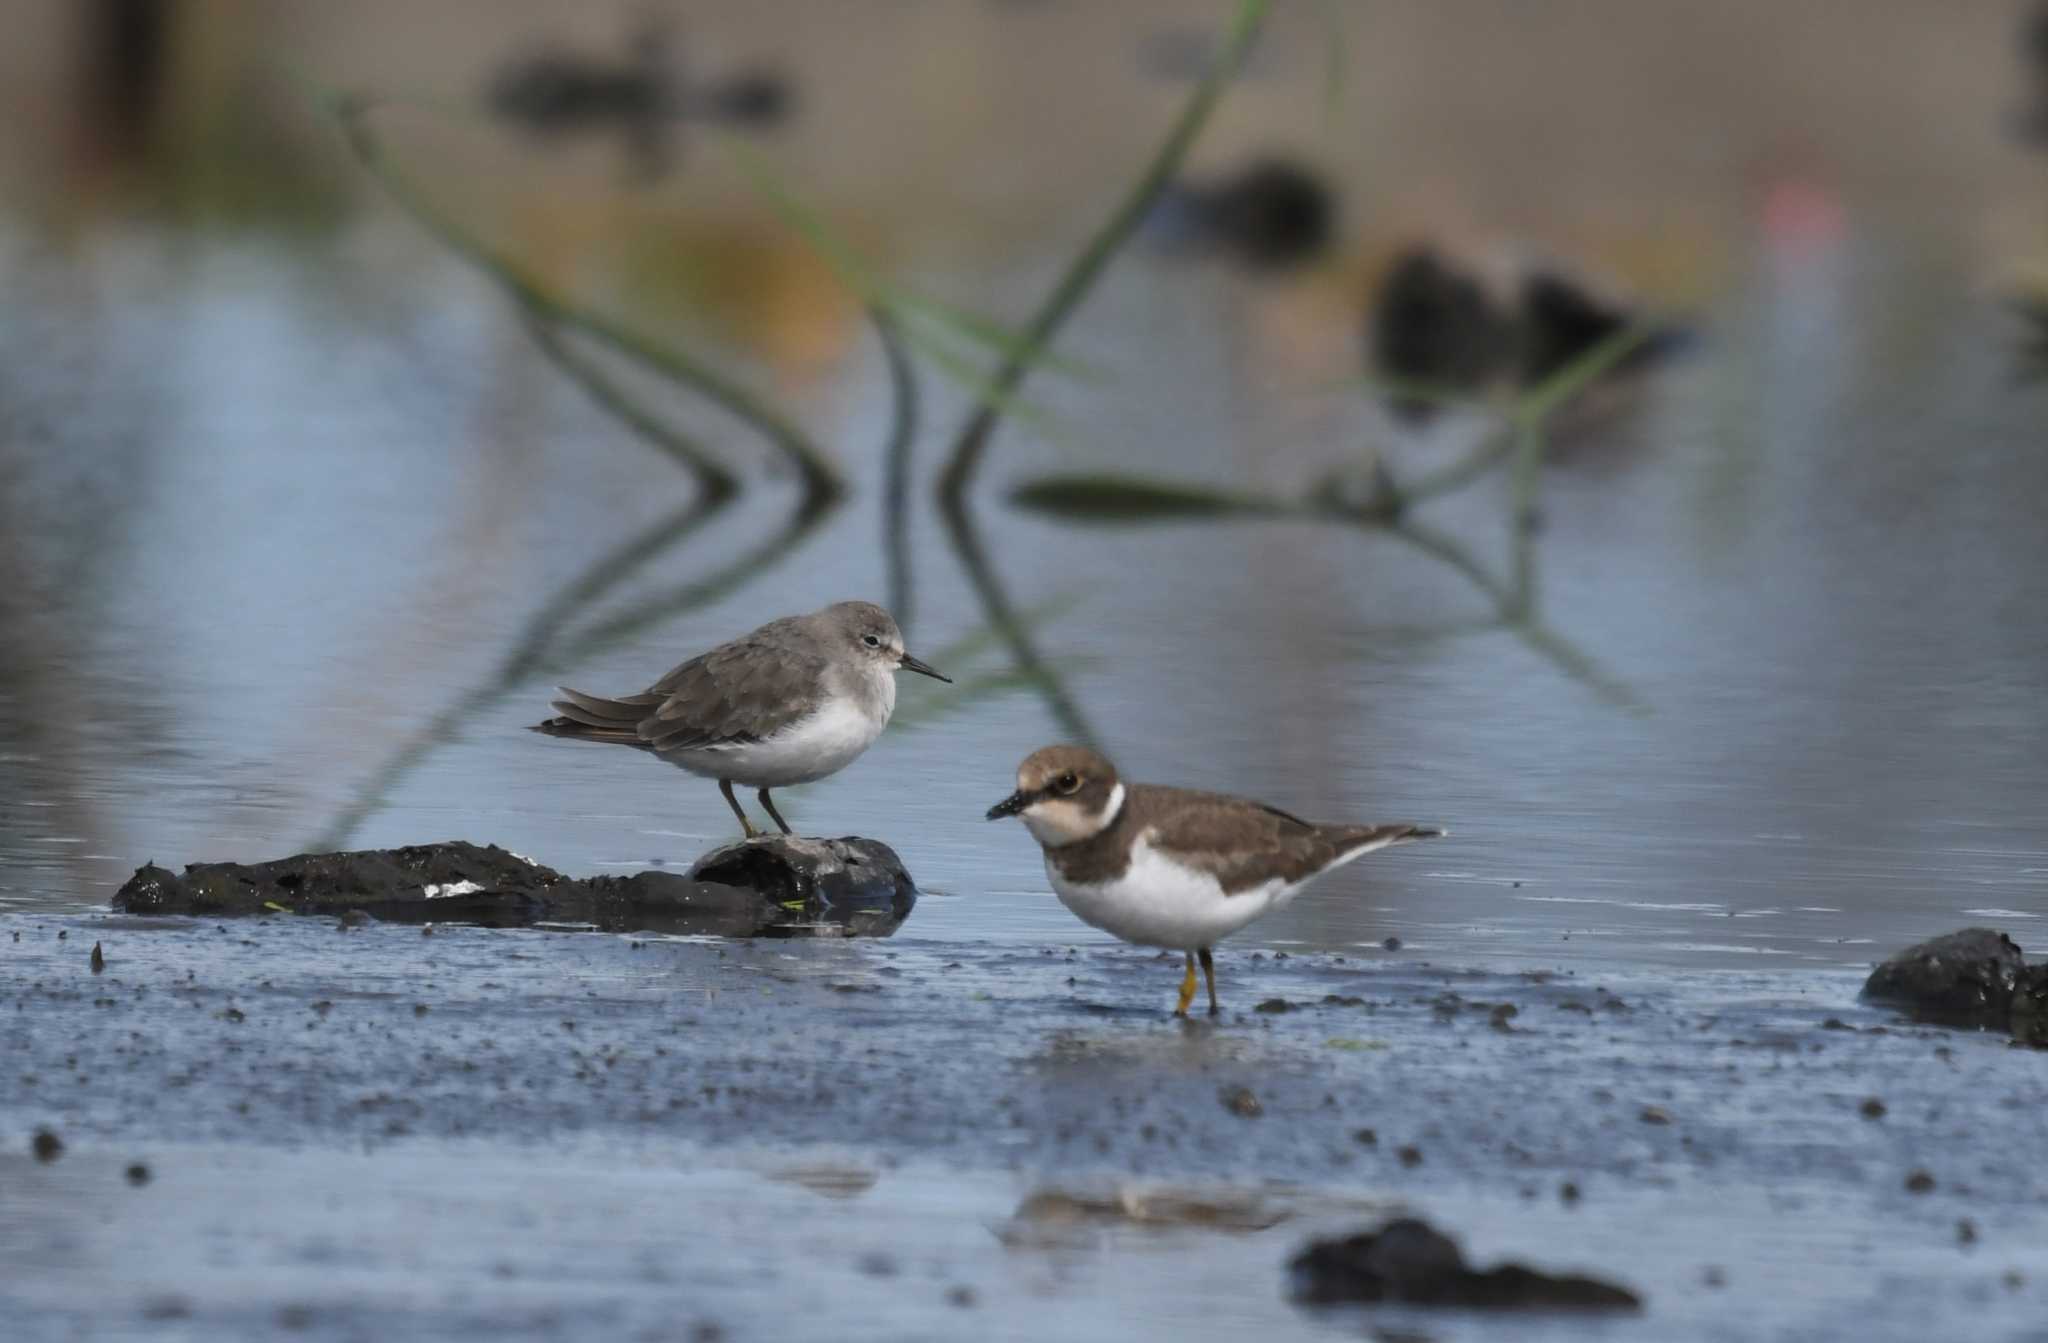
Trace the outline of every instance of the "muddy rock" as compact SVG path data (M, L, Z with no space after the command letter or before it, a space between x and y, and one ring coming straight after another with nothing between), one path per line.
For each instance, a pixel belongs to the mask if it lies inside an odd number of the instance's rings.
M502 927L581 922L612 931L650 931L738 936L885 936L902 923L915 904L916 888L894 851L878 841L853 837L825 840L776 835L721 847L702 857L685 875L652 870L622 877L571 878L498 847L452 842L382 850L308 854L254 864L226 862L188 865L180 875L153 864L139 868L113 899L114 908L131 914L228 916L285 913L350 917L358 913L385 922L460 923Z
M1572 1275L1554 1276L1513 1262L1482 1271L1469 1266L1456 1242L1421 1219L1398 1218L1373 1231L1311 1243L1289 1262L1294 1297L1309 1304L1382 1303L1492 1310L1639 1310L1641 1299L1632 1291L1597 1279Z
M1934 938L1894 955L1870 974L1861 993L1866 1000L1899 1008L1918 1020L1941 1025L2010 1030L2016 1038L2029 1043L2048 1043L2048 966L2028 966L2021 949L2009 936L1991 929L1972 928Z
M689 870L688 879L715 888L748 890L786 917L772 926L795 931L798 924L826 924L848 935L886 936L908 916L916 900L915 886L894 850L879 841L854 837L827 840L788 836L776 836L731 844L704 855Z

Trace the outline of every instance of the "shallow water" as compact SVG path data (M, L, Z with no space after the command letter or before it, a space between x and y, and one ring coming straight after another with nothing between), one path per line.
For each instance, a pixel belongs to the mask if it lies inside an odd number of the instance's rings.
M1059 345L1106 379L1037 378L1026 395L1059 429L1005 428L975 504L980 544L1050 658L1089 728L1134 777L1246 792L1316 817L1434 821L1453 838L1370 858L1241 937L1244 945L1346 948L1397 936L1423 953L1483 963L1583 960L1642 966L1849 965L1961 923L2028 930L2048 909L2048 460L2040 451L2048 382L2018 379L2005 282L2048 261L2041 168L2000 131L2017 82L2009 6L1866 6L1852 61L1824 15L1780 16L1768 51L1753 40L1765 6L1652 21L1617 3L1537 26L1480 0L1361 21L1340 110L1325 120L1319 28L1283 18L1196 157L1205 170L1279 143L1329 171L1347 193L1335 260L1277 281L1135 246ZM887 372L854 307L706 142L651 192L630 187L606 142L552 153L467 122L394 121L409 166L551 282L719 357L790 406L854 479L854 496L770 563L744 559L785 524L793 498L745 433L702 413L683 420L749 480L740 500L630 572L571 627L634 616L631 634L570 640L546 666L499 672L548 600L623 543L690 508L691 486L539 358L501 297L390 206L272 70L411 93L464 92L520 40L557 32L611 44L616 15L523 16L485 53L465 47L460 6L394 48L400 8L270 5L265 43L213 32L217 65L250 73L274 140L225 137L199 114L241 86L196 75L159 150L131 163L90 137L41 134L67 114L62 11L30 7L0 164L0 852L0 907L71 910L102 903L134 866L457 837L497 842L574 873L688 860L731 829L715 789L638 757L529 735L554 681L620 691L772 615L893 588L880 511ZM1138 165L1186 86L1143 72L1206 8L985 5L851 33L832 7L704 17L706 60L778 59L811 102L763 151L907 286L1017 319ZM1696 315L1696 350L1561 443L1543 483L1540 607L1565 656L1486 623L1490 606L1454 569L1384 536L1306 523L1084 527L1011 508L1007 489L1043 471L1105 468L1288 491L1375 448L1409 471L1447 461L1473 426L1406 435L1352 391L1366 273L1401 240L1419 233L1542 246ZM1028 838L979 819L1023 754L1072 727L1027 688L912 721L939 687L905 677L901 722L856 766L784 804L799 828L887 838L927 888L918 936L990 943L1095 940L1052 901ZM923 487L963 410L959 388L927 370L910 542L912 648L932 658L989 620ZM1423 513L1498 569L1506 553L1507 482L1498 476ZM1484 95L1412 76L1433 67L1488 73ZM738 582L694 606L689 588L739 560ZM1086 49L1051 102L1046 63ZM1684 72L1744 71L1742 98ZM935 52L981 52L964 86ZM1001 671L1000 644L950 670Z
M1856 1003L1852 971L1471 972L1405 953L1223 956L1226 1015L1180 1023L1165 1015L1178 966L1136 949L976 945L919 938L748 943L381 925L339 933L330 919L201 920L1 915L0 1114L59 1134L62 1155L37 1163L20 1137L0 1154L0 1302L19 1337L585 1338L1118 1338L1142 1330L1187 1338L1413 1336L1445 1339L2038 1338L2048 1294L2048 1174L2037 1157L2048 1057L1983 1033L1923 1030ZM1645 1313L1606 1321L1450 1312L1302 1310L1287 1298L1286 1262L1312 1237L1366 1229L1399 1210L1430 1218L1484 1266L1505 1258L1617 1280L1642 1294ZM1242 1087L1260 1102L1256 1116L1221 1102Z

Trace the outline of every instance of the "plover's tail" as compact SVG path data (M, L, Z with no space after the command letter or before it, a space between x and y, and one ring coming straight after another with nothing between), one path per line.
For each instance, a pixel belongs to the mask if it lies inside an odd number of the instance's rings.
M1320 830L1341 855L1338 861L1345 862L1370 852L1393 845L1444 836L1448 832L1441 828L1401 823L1366 826L1325 826Z
M562 698L553 700L551 705L559 715L534 725L529 729L547 735L643 747L650 745L638 732L638 724L649 716L659 702L659 697L639 695L614 700L563 687L559 687Z

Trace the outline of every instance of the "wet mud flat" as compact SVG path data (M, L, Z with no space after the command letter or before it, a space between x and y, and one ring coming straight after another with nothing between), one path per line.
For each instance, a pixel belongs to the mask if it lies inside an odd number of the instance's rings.
M226 920L86 915L0 918L0 1303L13 1338L1075 1338L1410 1337L1434 1339L2048 1337L2048 1054L1995 1034L1918 1026L1857 1000L1857 972L1642 974L1470 969L1390 954L1221 957L1226 1014L1215 1022L1166 1017L1179 965L1124 946L1028 947L896 939L742 941L272 917ZM1407 1214L1429 1219L1477 1262L1597 1276L1640 1297L1641 1311L1591 1315L1297 1303L1288 1267L1313 1240L1355 1235Z

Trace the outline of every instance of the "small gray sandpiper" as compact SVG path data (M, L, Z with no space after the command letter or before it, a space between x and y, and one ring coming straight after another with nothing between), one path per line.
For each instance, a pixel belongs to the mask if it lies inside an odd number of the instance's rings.
M545 734L635 747L702 777L715 779L750 840L759 834L733 795L733 783L756 788L759 801L784 834L792 833L771 800L770 789L819 780L847 766L875 741L892 715L896 696L894 673L901 668L950 682L950 678L906 652L899 628L887 611L867 601L843 601L806 615L783 617L678 665L641 693L609 699L564 687L552 706L560 714L532 728Z
M1176 788L1123 783L1109 760L1082 746L1048 746L1029 755L1018 768L1016 791L988 811L988 820L1018 815L1042 848L1048 875L1059 900L1082 920L1131 943L1184 951L1187 963L1175 1015L1185 1016L1195 994L1197 959L1207 982L1210 1016L1218 1013L1212 945L1271 910L1283 907L1312 879L1381 847L1444 835L1442 829L1412 825L1318 825L1249 799Z

